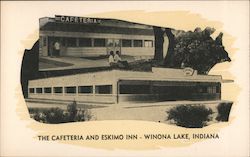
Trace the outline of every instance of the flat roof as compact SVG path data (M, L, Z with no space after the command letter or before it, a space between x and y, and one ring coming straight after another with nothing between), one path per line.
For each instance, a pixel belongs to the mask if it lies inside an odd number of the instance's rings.
M105 33L122 34L143 35L154 35L153 29L153 25L149 25L132 22L116 19L106 18L81 17L73 16L72 16L57 15L54 17L47 17L41 18L39 19L40 31L55 31L74 32ZM98 22L87 22L88 20L85 20L86 22L82 22L82 18L86 19L90 19L90 21L94 21L98 20ZM72 18L72 20L66 22L65 23L65 18ZM60 20L62 16L64 20ZM78 20L81 19L81 22Z
M190 75L186 75L184 69L180 69L160 68L152 68L152 72L131 71L119 70L110 70L106 71L94 72L85 73L70 75L45 78L33 80L29 80L32 82L42 81L42 82L50 80L53 81L58 81L63 79L68 81L72 80L87 79L91 82L91 79L95 79L95 81L102 82L116 80L129 80L148 81L146 80L155 81L177 81L198 82L222 82L222 76L220 75L203 75L197 74L197 71L195 71L191 74Z

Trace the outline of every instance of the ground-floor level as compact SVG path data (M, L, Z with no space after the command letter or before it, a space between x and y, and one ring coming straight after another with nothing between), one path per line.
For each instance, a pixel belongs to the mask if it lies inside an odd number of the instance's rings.
M128 80L124 79L113 83L100 83L92 85L91 84L85 85L84 83L80 86L78 82L62 86L53 86L53 84L50 86L36 86L29 87L29 98L38 99L44 99L59 100L66 101L64 100L72 101L74 100L83 102L104 103L111 103L134 102L153 102L170 101L193 100L221 100L221 83L217 82L208 82L168 81L164 80L160 81L152 80Z

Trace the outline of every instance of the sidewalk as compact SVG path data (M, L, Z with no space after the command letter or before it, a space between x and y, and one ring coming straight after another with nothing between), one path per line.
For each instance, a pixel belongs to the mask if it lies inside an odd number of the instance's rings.
M86 68L103 67L109 67L108 59L108 55L105 59L105 57L100 57L100 59L95 59L79 57L40 57L41 61L39 61L39 69L40 71L57 70L76 69ZM125 61L131 62L135 60L134 57L130 56L121 56L122 60L127 60Z

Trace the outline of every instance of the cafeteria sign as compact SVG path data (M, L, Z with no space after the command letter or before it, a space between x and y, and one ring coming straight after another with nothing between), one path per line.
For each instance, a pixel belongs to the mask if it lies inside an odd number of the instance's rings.
M55 15L55 19L57 22L70 23L77 23L92 24L98 24L102 21L100 19L92 18L81 17L69 16Z
M187 67L183 69L184 75L187 76L192 76L194 73L194 69L190 68L191 67Z

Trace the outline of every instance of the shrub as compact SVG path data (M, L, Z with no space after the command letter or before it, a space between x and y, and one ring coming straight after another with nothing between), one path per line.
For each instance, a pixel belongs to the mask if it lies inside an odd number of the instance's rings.
M65 111L57 107L58 108L42 109L37 108L29 109L29 110L31 118L35 119L35 120L40 122L53 124L69 122L83 121L87 121L91 119L91 114L89 110L85 109L78 108L77 105L76 101L72 101L74 102L72 103L67 106L67 110Z
M68 105L67 107L68 119L69 122L74 122L75 120L75 118L77 114L77 105L76 101L73 101L73 103Z
M201 127L208 125L206 124L210 119L209 115L212 114L212 110L207 108L203 105L181 105L173 108L168 111L167 110L168 115L167 120L175 121L174 122L175 124L179 126L190 128L203 128Z
M43 112L45 116L45 122L48 123L54 124L58 123L62 123L66 121L66 118L63 112L63 110L57 107L58 108L52 108Z
M230 112L232 105L231 101L230 103L220 103L217 107L218 112L218 116L216 118L217 121L228 121Z

